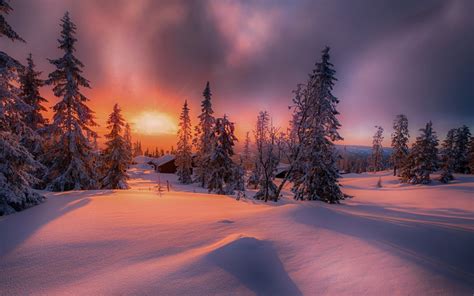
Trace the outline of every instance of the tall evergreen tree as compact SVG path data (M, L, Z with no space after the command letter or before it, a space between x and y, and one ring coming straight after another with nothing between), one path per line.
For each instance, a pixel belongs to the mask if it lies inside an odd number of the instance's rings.
M196 169L196 181L199 182L202 187L206 187L207 182L209 175L210 158L213 147L215 144L215 135L213 131L215 123L215 117L214 119L211 99L212 95L209 83L208 81L203 92L203 100L201 104L201 113L199 116L199 122L195 129L195 133L194 144L197 152L196 161L197 166Z
M189 115L189 109L186 100L181 111L180 120L178 134L178 138L176 158L176 162L178 179L181 183L186 184L192 183L192 146L191 123Z
M471 135L469 128L465 125L457 129L455 135L454 152L456 161L455 165L454 170L457 173L465 174L469 172L469 168L468 164L469 164L468 158L469 148L469 142Z
M382 162L383 158L383 148L382 144L384 137L383 138L383 133L384 129L380 126L375 126L377 130L373 137L372 156L371 155L372 161L372 165L374 173L375 172L382 170L383 166Z
M53 136L48 158L51 165L47 174L48 190L58 191L88 189L94 189L98 187L97 178L94 165L94 152L88 136L93 136L97 134L90 128L97 125L94 120L93 112L85 103L89 100L80 92L80 87L90 88L89 81L82 76L83 63L75 56L75 44L77 40L74 36L76 32L76 25L71 21L68 11L61 20L61 36L59 40L59 48L65 53L61 58L49 60L56 68L49 76L47 83L53 86L53 93L61 100L53 107L54 113L51 129Z
M444 183L448 183L450 181L454 179L453 173L455 165L456 160L455 155L455 139L457 131L456 129L452 129L448 131L445 141L443 141L441 151L441 166L442 172L440 177L440 181Z
M408 155L409 151L408 145L409 139L408 121L407 117L403 114L398 114L393 123L393 128L394 132L392 134L392 151L391 160L393 164L394 168L394 176L398 175L397 174L397 169L401 168Z
M105 175L102 180L102 188L109 189L125 189L129 188L127 181L129 177L126 172L127 167L129 163L128 154L129 156L129 148L126 140L122 135L122 131L125 127L125 122L121 114L121 110L117 104L115 104L112 112L109 116L107 123L107 127L110 132L104 136L107 138L106 147L103 154L103 171Z
M15 212L37 204L44 200L44 197L38 194L31 189L31 185L37 181L31 173L40 166L39 164L28 151L19 141L26 134L31 132L24 120L24 114L30 110L29 106L24 102L22 98L18 95L20 91L17 86L19 79L18 74L22 71L23 67L20 63L5 53L0 51L0 216ZM19 35L14 31L4 18L4 16L10 13L12 9L6 1L0 0L0 38L5 37L13 41L23 41Z
M335 70L330 62L329 47L325 47L322 53L321 61L316 64L316 68L310 76L306 85L298 87L294 101L293 133L297 143L296 148L292 149L293 159L293 166L297 169L290 168L293 184L292 190L295 194L295 199L320 200L335 204L345 196L341 191L338 181L339 174L336 166L337 158L333 142L342 139L338 131L341 126L336 116L340 113L335 109L339 101L332 93L335 79ZM279 188L283 186L283 181Z
M215 138L214 145L210 158L209 165L209 178L207 184L208 192L214 192L218 194L233 194L235 183L233 179L234 173L234 163L231 158L234 154L234 142L237 140L234 134L234 124L228 120L226 116L216 119L213 132Z
M413 145L407 160L402 170L401 177L402 182L406 182L414 184L427 184L431 182L430 178L430 174L434 172L438 167L438 141L436 133L433 129L431 121L426 124L425 128L420 129L421 135L416 138L416 141Z

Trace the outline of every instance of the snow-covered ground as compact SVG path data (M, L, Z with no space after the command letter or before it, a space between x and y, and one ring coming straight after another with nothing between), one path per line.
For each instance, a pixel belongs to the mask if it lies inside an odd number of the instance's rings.
M289 198L277 203L256 202L249 198L238 201L231 197L205 194L199 187L178 185L172 175L157 175L146 164L140 163L130 169L132 190L48 193L48 202L19 213L0 218L0 295L9 295L297 295L472 295L474 288L474 176L458 176L459 180L449 185L412 186L402 185L388 173L353 175L344 175L344 192L356 196L340 205L329 205L318 202L294 202ZM376 188L376 182L381 175L383 188ZM170 193L166 185L167 179L170 183ZM161 190L156 186L160 180Z

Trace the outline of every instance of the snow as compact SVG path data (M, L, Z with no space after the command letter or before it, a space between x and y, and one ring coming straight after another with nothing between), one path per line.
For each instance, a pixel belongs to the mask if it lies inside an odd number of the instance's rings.
M47 202L21 212L0 218L0 295L34 295L118 295L336 295L470 295L474 290L474 194L474 175L454 176L459 179L451 184L411 185L401 184L387 172L347 175L342 179L343 191L356 197L344 201L341 206L312 201L295 201L285 198L277 203L266 203L249 199L237 201L234 197L209 194L194 185L177 184L175 175L159 174L142 162L129 169L131 190L78 191L47 193ZM171 183L171 192L166 191L166 179ZM380 176L383 188L375 187ZM158 190L157 181L161 181L162 191Z

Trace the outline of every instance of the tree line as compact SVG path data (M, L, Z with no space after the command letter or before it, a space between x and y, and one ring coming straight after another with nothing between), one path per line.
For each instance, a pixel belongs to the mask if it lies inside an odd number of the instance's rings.
M0 53L0 215L12 213L42 202L45 198L31 188L59 191L91 189L128 189L126 170L132 159L132 148L130 126L122 117L120 107L116 104L107 121L106 148L101 152L97 145L98 134L92 129L97 126L93 112L87 105L88 99L81 90L90 87L90 82L82 75L84 66L76 56L76 26L66 11L60 23L61 28L58 47L64 53L56 59L48 59L55 68L45 80L41 79L41 72L37 71L31 53L27 58L27 64L24 65L4 52ZM13 10L6 1L0 0L0 36L17 42L25 42L11 27L4 17ZM59 100L52 108L54 114L50 123L41 113L47 109L43 106L47 101L40 93L39 89L46 85L52 87L53 93Z

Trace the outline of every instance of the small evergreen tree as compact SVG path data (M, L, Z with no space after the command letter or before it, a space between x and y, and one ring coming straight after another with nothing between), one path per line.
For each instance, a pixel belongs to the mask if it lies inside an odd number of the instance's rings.
M39 90L45 83L45 81L39 78L42 73L35 70L35 65L32 58L32 56L30 53L27 59L27 65L20 75L20 88L21 92L20 95L24 102L30 106L30 108L24 115L24 119L27 124L32 130L37 131L45 127L47 123L47 119L44 118L41 112L46 111L46 108L42 105L48 101L45 98L41 96Z
M46 175L47 189L57 191L88 189L94 189L98 187L98 177L96 173L94 161L95 157L93 147L89 139L97 134L90 128L97 125L94 120L93 112L85 103L89 100L80 92L80 87L90 88L89 81L82 76L83 63L75 57L76 27L67 12L61 20L62 32L59 40L59 48L64 51L64 55L60 58L49 61L56 69L49 76L46 84L53 85L53 94L61 100L53 107L54 113L51 129L52 137L52 144L49 148L47 159L50 166Z
M128 167L133 161L132 140L131 133L131 129L129 123L126 123L125 125L124 138L126 145L126 160L128 164Z
M248 133L247 131L243 149L242 156L243 167L246 168L250 168L251 166L251 157L250 146L251 142L249 132Z
M209 177L207 185L209 192L214 192L218 194L233 194L235 184L232 179L234 175L234 164L231 157L234 155L234 142L237 140L234 134L234 124L228 120L226 116L216 119L213 131L213 136L215 139L214 144L209 163Z
M396 117L393 123L393 127L394 131L392 134L392 149L393 147L391 158L394 168L394 176L398 175L397 174L397 169L401 168L407 157L409 152L408 144L409 140L408 119L404 114L400 114L396 116Z
M450 181L454 179L453 174L455 163L456 162L455 155L455 138L457 131L456 129L452 129L448 131L446 139L443 141L441 151L441 166L442 172L440 177L440 181L444 183L448 183Z
M421 135L417 137L416 141L413 145L409 155L407 161L402 170L401 177L402 182L406 182L414 184L427 184L431 182L430 178L430 174L434 172L438 167L438 148L437 150L438 142L436 134L432 127L432 123L431 121L426 124L425 128L420 129Z
M457 129L455 134L454 143L454 152L456 161L455 164L454 171L457 173L465 174L469 172L469 168L468 164L469 164L468 158L469 148L469 142L471 135L469 128L465 124L463 126Z
M201 104L201 113L199 116L199 122L195 129L194 145L196 149L196 182L200 183L201 187L206 187L209 176L210 157L215 143L214 133L215 117L214 119L211 99L212 95L209 83L208 81L203 92L203 100Z
M383 148L382 144L383 138L384 140L383 133L384 129L380 126L374 126L377 130L373 137L372 156L372 161L373 171L376 172L383 169L382 161L383 155Z
M178 133L178 140L176 158L176 162L178 179L181 183L186 184L192 183L192 164L191 137L191 124L189 114L189 109L186 101L185 101L180 118L179 128Z
M471 137L470 141L468 157L469 166L470 174L474 174L474 137Z
M107 189L125 189L129 188L127 181L129 177L126 172L127 167L129 163L129 148L126 139L121 135L122 131L125 127L125 122L121 114L121 110L117 104L115 104L112 112L109 116L107 123L107 127L110 131L105 136L108 140L106 143L106 149L104 150L103 163L103 170L106 174L102 180L102 188Z

